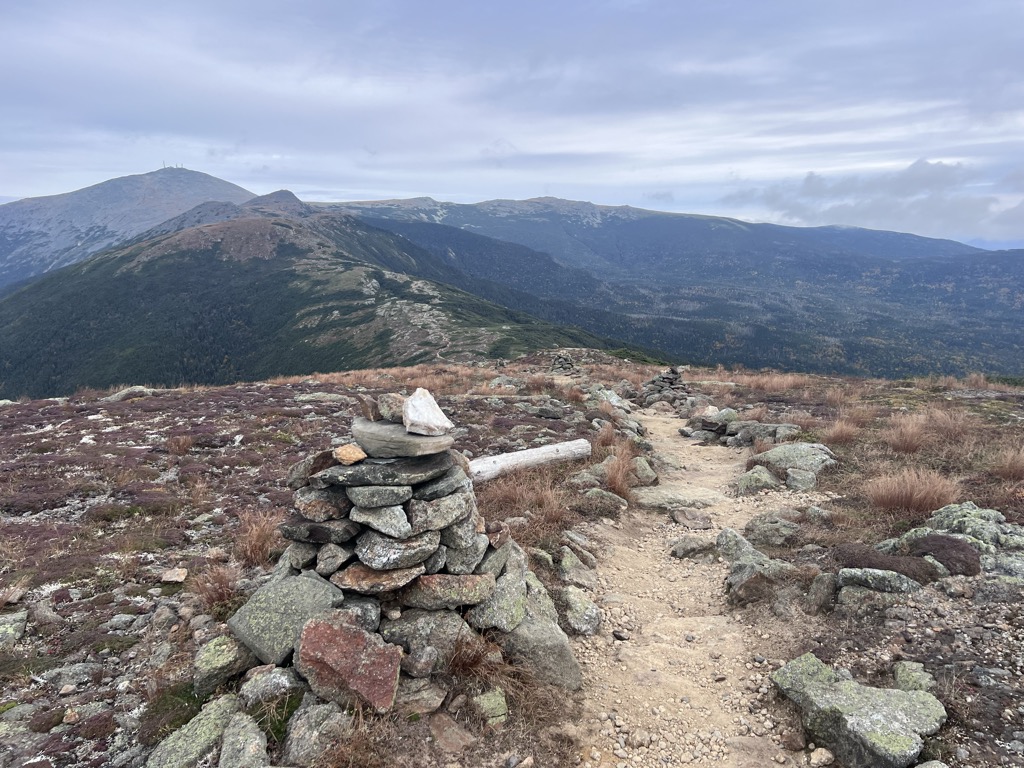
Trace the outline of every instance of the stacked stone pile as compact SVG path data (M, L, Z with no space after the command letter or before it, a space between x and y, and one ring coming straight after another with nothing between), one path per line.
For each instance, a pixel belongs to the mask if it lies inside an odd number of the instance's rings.
M644 407L648 407L657 402L666 402L673 405L685 403L691 396L681 375L676 367L671 367L666 371L659 374L644 384L640 396L640 400Z
M572 357L568 354L564 352L558 352L553 355L550 370L553 375L563 375L572 376L580 373Z
M526 554L510 537L505 523L485 524L477 505L465 458L451 449L453 426L425 389L411 396L383 395L375 401L364 399L364 416L352 422L353 442L298 462L289 473L296 515L279 528L290 544L275 575L228 621L234 635L265 664L285 665L289 658L318 697L347 707L357 700L387 712L412 684L419 699L430 675L443 671L459 646L479 639L478 631L489 630L509 658L530 663L543 680L576 690L581 684L580 671L544 586L529 569ZM441 704L446 691L435 691L434 710Z

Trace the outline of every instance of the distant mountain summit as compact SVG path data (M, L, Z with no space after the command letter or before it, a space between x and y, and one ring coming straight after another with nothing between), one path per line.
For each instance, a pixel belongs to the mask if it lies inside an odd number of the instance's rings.
M241 204L255 198L254 194L238 186L203 173L181 168L166 168L152 172L113 179L80 190L58 195L24 199L0 206L0 287L80 261L95 253L123 242L167 220L185 213L202 204L211 202Z

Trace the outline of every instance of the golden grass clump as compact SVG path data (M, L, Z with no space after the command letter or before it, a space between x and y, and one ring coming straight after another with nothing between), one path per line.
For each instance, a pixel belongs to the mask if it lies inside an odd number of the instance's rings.
M866 496L874 507L884 510L909 513L914 520L924 519L932 512L942 507L957 501L961 494L961 487L958 481L929 469L909 467L892 474L884 475L868 482L865 488Z
M264 567L270 564L274 554L283 551L285 545L277 526L285 519L281 510L243 510L238 514L239 526L234 543L234 553L238 560L247 565Z
M242 572L236 565L214 565L192 578L189 584L189 589L198 596L205 611L219 620L223 621L230 617L245 601L239 587Z
M633 473L632 461L638 454L638 448L631 439L621 438L616 443L612 454L614 458L610 463L607 470L605 484L608 490L631 503L633 499L632 485Z
M991 467L991 472L998 477L1010 481L1019 481L1024 480L1024 446L1005 448L996 455Z
M902 453L915 453L921 450L929 439L926 430L926 420L921 414L898 414L892 418L889 428L882 432L881 438L892 450Z
M560 537L562 532L578 521L578 515L569 508L567 491L563 490L563 485L559 467L543 466L516 470L479 484L476 489L477 501L481 512L487 521L502 521L509 518L526 517L530 524L514 528L511 535L523 546L538 546Z
M733 377L736 383L744 385L751 389L769 393L779 393L811 386L814 382L813 378L805 374L769 372L754 374L738 374Z
M848 444L853 442L857 439L863 429L854 422L840 418L822 433L821 439L824 443L830 445Z

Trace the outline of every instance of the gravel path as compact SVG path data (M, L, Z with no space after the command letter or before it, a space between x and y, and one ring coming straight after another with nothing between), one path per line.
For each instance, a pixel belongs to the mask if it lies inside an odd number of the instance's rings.
M767 675L785 658L795 640L790 627L764 612L739 611L727 605L723 584L727 569L722 562L700 563L669 556L670 542L687 532L712 540L724 526L739 529L769 501L727 497L729 483L744 471L745 452L722 447L697 445L679 436L679 418L641 413L641 421L648 430L661 483L647 495L655 497L676 494L718 500L699 511L710 516L711 528L693 532L671 521L666 512L632 511L618 522L594 525L584 532L603 546L594 596L605 618L600 635L576 640L576 651L585 671L585 711L580 733L584 744L583 765L592 768L654 767L701 764L744 767L797 764L792 753L782 747L787 731L798 730L793 711L775 702ZM787 503L774 494L771 508Z

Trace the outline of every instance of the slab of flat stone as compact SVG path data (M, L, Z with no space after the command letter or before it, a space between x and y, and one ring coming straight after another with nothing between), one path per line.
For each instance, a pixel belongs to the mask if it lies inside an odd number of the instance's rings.
M681 509L701 509L709 507L728 501L727 497L722 493L710 489L696 488L691 490L683 489L672 489L664 487L657 486L653 487L639 488L633 490L637 505L641 508L669 513Z
M367 530L358 539L356 545L356 555L362 563L377 570L387 570L407 568L414 565L420 564L434 553L440 543L441 536L440 532L430 531L402 540L395 539L373 530Z
M401 505L367 508L354 507L349 514L349 519L369 527L394 539L403 540L409 538L414 532L406 515L405 511Z
M350 540L362 530L361 526L349 519L315 522L298 517L285 521L279 525L279 530L284 538L293 541L318 544L332 543L342 544Z
M436 454L447 451L454 443L454 438L446 433L434 436L411 434L401 425L383 421L372 422L360 417L353 419L351 427L353 437L359 445L370 457L382 458L412 457Z
M289 576L261 587L252 596L228 621L228 626L234 634L265 663L282 664L292 652L302 627L313 616L335 607L338 603L338 591L328 584L301 577Z
M946 720L946 713L940 702L931 694L921 690L907 691L874 688L844 679L809 653L795 659L770 675L775 685L801 709L804 726L815 742L829 748L843 764L855 768L905 768L915 762L923 747L923 737L935 734Z
M495 579L494 574L464 575L436 574L421 576L399 594L398 601L401 605L430 610L452 609L466 605L475 605L489 598L495 589Z
M488 537L484 534L476 534L468 548L446 547L445 570L452 574L459 575L464 575L473 573L482 560L489 546Z
M308 484L310 476L319 472L337 463L332 451L323 451L296 462L289 468L286 481L289 488L297 489Z
M320 489L315 489L309 486L305 486L295 491L293 495L293 505L298 513L304 518L316 522L323 522L328 520L344 518L352 507L352 503L348 498L343 490L338 488Z
M371 459L349 466L337 465L329 467L318 473L310 475L309 482L314 487L381 485L412 486L427 482L443 475L453 467L453 458L446 452L434 455L412 458L390 459Z
M448 472L436 479L417 486L413 489L413 498L426 501L430 501L462 491L472 491L472 483L464 470L458 466L453 466Z
M454 428L454 424L444 413L428 390L418 387L413 394L406 399L403 405L403 423L407 431L414 434L430 436L437 436L444 435Z
M366 508L373 508L400 505L413 498L413 490L411 486L355 486L344 489L347 496L352 503L359 507Z
M420 563L411 567L382 571L371 568L361 563L356 563L332 575L330 579L331 583L343 589L369 595L378 594L396 590L404 586L425 572L424 566Z
M824 470L837 465L835 454L825 445L818 443L788 443L771 449L755 456L750 460L753 464L763 466L771 471L778 477L785 477L788 469L796 469L810 472L816 475Z
M413 499L407 505L408 520L414 533L419 533L429 530L441 530L466 517L475 507L474 495L470 492L452 494L432 501Z

